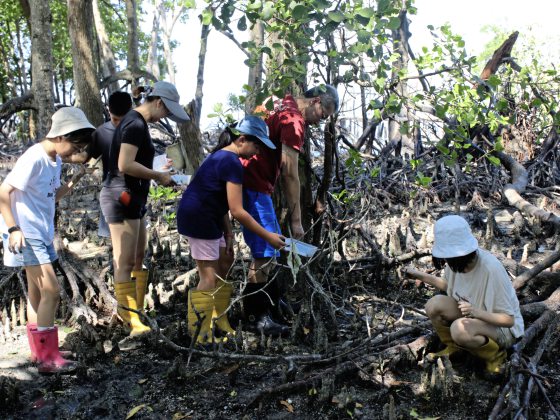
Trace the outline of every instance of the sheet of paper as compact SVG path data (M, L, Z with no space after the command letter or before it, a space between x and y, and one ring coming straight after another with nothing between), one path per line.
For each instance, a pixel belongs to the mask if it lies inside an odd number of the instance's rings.
M178 185L188 185L190 182L192 176L191 175L175 174L173 175L171 175L171 179Z
M152 167L154 171L162 172L169 171L169 168L163 169L167 164L167 155L165 154L161 154L163 155L158 155L154 157L153 161L153 165Z
M292 251L296 253L301 256L310 257L314 255L318 248L310 244L291 238L286 238L286 246L284 250L289 252Z

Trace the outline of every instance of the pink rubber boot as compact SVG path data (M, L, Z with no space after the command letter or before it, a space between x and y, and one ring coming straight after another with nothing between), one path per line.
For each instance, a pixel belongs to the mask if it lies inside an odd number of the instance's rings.
M27 330L27 334L29 346L31 351L30 360L33 364L37 362L37 353L35 345L32 338L32 331L37 329L37 323L32 323L28 322L26 325ZM71 357L73 352L65 350L60 350L61 357Z
M38 369L39 373L46 374L63 373L61 374L72 373L76 368L76 362L64 359L60 353L58 346L58 329L56 327L43 331L31 330L31 332L35 348L38 363L39 363Z
M27 330L27 335L29 346L31 351L30 360L32 363L36 363L37 359L35 344L32 337L32 331L37 329L37 324L35 323L30 323L28 322L26 326Z

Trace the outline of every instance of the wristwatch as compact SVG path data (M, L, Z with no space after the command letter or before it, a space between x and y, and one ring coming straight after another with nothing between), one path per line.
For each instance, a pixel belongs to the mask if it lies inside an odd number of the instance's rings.
M20 226L16 225L13 226L8 229L8 233L10 234L16 231L21 231L21 230Z

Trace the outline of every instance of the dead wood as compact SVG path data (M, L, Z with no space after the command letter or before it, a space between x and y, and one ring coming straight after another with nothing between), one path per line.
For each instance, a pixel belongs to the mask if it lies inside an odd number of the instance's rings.
M21 96L9 100L3 103L0 107L0 120L5 120L0 125L0 129L4 123L9 117L15 113L23 110L34 109L34 96L32 92L27 92Z
M504 195L510 204L518 209L527 216L531 216L552 224L559 228L560 226L560 217L550 212L548 212L533 205L526 200L522 198L521 193L525 191L528 180L527 170L518 162L510 156L502 152L495 152L495 154L500 160L504 167L511 172L512 179L512 183L506 184L503 190Z
M545 311L530 327L526 329L524 337L518 343L513 346L513 353L511 357L511 363L512 373L508 382L502 390L488 419L494 419L503 418L504 411L509 412L516 411L516 418L528 418L526 417L517 417L528 407L530 394L525 393L524 403L521 407L520 400L521 394L523 389L527 389L536 381L540 381L536 372L537 365L548 344L552 334L559 320L558 316L552 311ZM522 352L536 337L541 332L546 329L546 332L537 349L528 363L523 360ZM503 404L508 404L507 410L502 410ZM555 408L551 405L553 412Z
M511 52L516 41L519 33L520 32L516 31L510 35L494 53L490 60L488 61L483 70L480 77L483 80L488 80L489 77L496 72L500 65L507 59L511 56Z
M513 287L517 290L521 288L526 285L528 281L532 279L544 270L551 266L560 259L560 251L556 251L530 269L517 276L513 282Z
M544 312L548 310L552 311L556 311L560 309L560 287L553 292L549 298L541 302L536 302L524 305L521 306L521 311L524 317L535 318Z

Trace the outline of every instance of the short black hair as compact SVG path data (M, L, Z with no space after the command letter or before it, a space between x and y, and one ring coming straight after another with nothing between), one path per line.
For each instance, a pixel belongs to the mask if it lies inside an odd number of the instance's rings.
M451 258L442 258L432 257L433 264L435 268L439 270L443 268L445 265L447 263L452 271L458 273L464 273L467 266L475 259L477 254L477 250L463 256Z
M91 141L93 132L96 131L92 128L85 128L83 129L76 130L66 134L63 137L69 142L75 144L89 144Z
M108 106L110 113L118 117L124 116L132 107L132 100L130 94L121 91L117 91L112 93L109 97L108 102Z

